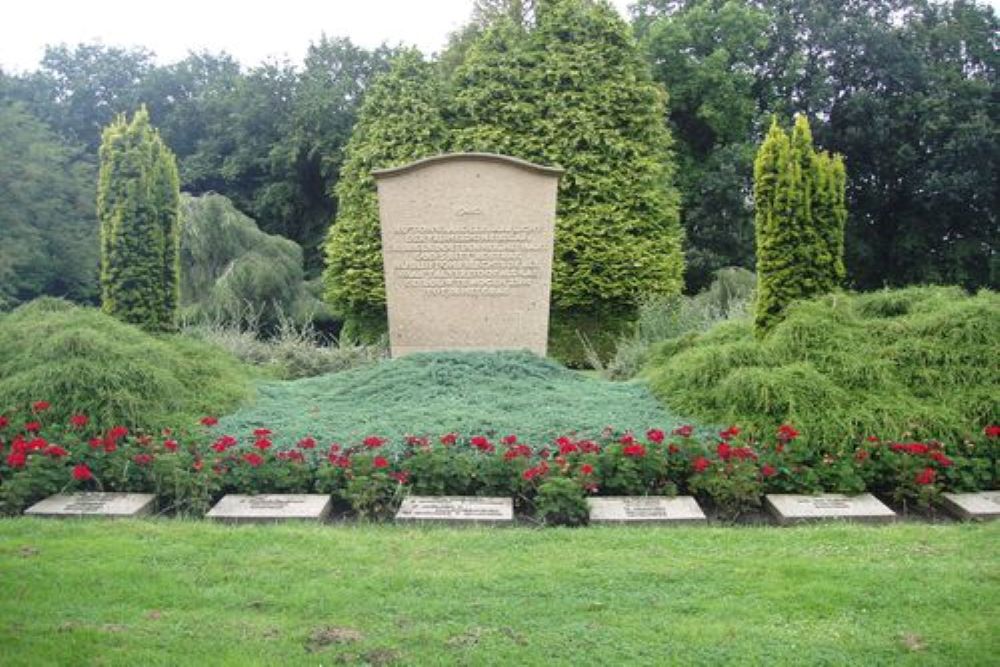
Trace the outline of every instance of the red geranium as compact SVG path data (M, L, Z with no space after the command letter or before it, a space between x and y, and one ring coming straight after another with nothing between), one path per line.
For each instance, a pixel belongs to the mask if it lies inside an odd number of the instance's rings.
M491 453L495 451L495 448L485 436L478 435L480 436L473 436L470 440L470 444L480 450L486 453Z
M42 454L55 458L66 456L70 453L67 450L57 445L51 445L42 450Z
M532 455L532 451L529 446L521 444L522 445L515 445L509 448L504 454L504 458L506 461L510 461L520 457L528 458Z
M506 435L502 439L502 443L506 445L514 445L517 441L517 436L513 434Z
M1000 437L1000 425L995 424L991 424L984 428L984 433L988 438L993 439Z
M932 467L927 467L919 473L918 473L915 479L916 483L920 485L925 485L934 484L936 477L936 472Z
M266 438L272 434L271 430L267 428L258 428L253 431L253 435L257 438Z
M630 432L628 432L619 439L620 444L628 446L634 444L636 441L634 435Z
M590 464L583 464L579 469L581 474L586 475L591 475L594 471L594 467Z
M440 437L441 444L447 446L454 445L457 440L458 434L456 433L449 433Z
M682 425L672 431L672 434L681 437L690 437L693 432L693 426L689 425Z
M697 456L692 462L692 466L695 472L701 473L708 469L711 465L710 460L703 456Z
M658 444L663 442L665 435L663 431L659 429L653 429L647 430L646 436L649 441Z
M772 465L766 464L761 467L761 474L765 477L771 477L777 474L777 470Z
M373 461L373 467L376 469L380 469L385 468L389 466L389 461L385 458L381 456L376 456Z
M308 436L303 438L298 441L297 446L303 449L315 449L317 442L312 436Z
M33 421L31 422L27 422L24 426L25 431L33 433L37 433L41 428L41 423L37 421Z
M77 464L72 470L72 477L78 481L86 481L92 479L93 475L91 469L85 464Z
M21 451L16 451L7 456L6 462L9 467L15 469L23 468L25 466L27 455Z
M206 416L201 418L200 422L203 426L210 427L214 426L218 424L218 418L211 416Z
M177 451L179 444L176 440L169 439L164 441L163 445L165 449L172 452Z
M45 411L50 408L50 403L46 401L38 401L32 404L32 411L37 414Z
M142 466L150 464L154 459L153 455L142 453L133 456L133 461L138 465Z
M258 438L254 445L258 449L265 450L271 447L273 443L269 439L265 438Z
M10 422L8 418L4 416L0 415L0 428L4 428L8 426Z
M736 426L730 426L729 428L724 430L719 433L719 437L724 441L728 441L737 436L742 431Z
M934 451L930 453L930 457L940 465L943 467L949 467L953 465L953 461L942 452L940 451Z
M129 431L126 427L122 426L115 426L109 431L108 436L111 440L118 440L128 435Z
M646 448L640 444L630 444L623 447L622 453L626 456L640 458L646 456Z
M252 467L258 467L263 464L264 458L255 452L250 452L243 455L242 459Z
M88 424L89 420L87 416L82 414L78 414L72 416L69 421L71 426L78 429L84 427Z
M400 484L406 484L408 481L408 472L404 471L399 471L397 472L390 472L389 476L394 479Z
M794 439L800 435L799 431L790 425L784 424L778 428L777 435L778 440L786 443Z
M368 448L372 449L380 447L386 442L383 438L376 436L367 436L363 441L363 445Z

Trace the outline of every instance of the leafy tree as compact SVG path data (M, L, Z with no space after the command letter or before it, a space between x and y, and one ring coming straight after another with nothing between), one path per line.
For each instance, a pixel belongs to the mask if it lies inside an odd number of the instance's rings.
M765 334L781 319L785 309L792 301L819 295L833 290L843 280L843 226L847 213L844 204L845 173L841 157L815 152L808 122L804 116L798 115L790 137L782 130L775 119L759 151L755 164L754 192L758 286L755 320L757 334Z
M121 115L103 133L100 157L97 210L101 225L101 281L103 310L126 322L136 324L149 331L171 330L175 327L179 292L178 244L179 182L175 158L151 125L147 110L143 106L129 122Z
M338 201L337 217L330 230L326 246L325 294L329 302L345 316L345 335L370 338L385 329L385 298L380 231L375 183L371 173L373 169L400 165L440 152L445 145L447 130L440 111L442 106L440 86L433 69L417 50L403 50L393 61L389 71L375 80L366 95L347 148L344 165L336 189Z
M0 103L0 251L0 301L15 305L45 294L59 296L82 302L96 301L98 260L97 221L93 211L95 168L77 149L66 145L60 137L19 104Z

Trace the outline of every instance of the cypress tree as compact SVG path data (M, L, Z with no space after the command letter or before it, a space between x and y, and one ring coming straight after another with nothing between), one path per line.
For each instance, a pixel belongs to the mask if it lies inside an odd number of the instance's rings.
M792 301L826 293L836 288L844 278L843 251L844 226L846 219L845 193L846 175L842 158L815 151L807 119L800 115L796 119L790 138L780 127L775 119L758 151L754 172L754 192L758 287L755 315L755 330L762 336L780 320L785 309Z
M440 152L444 149L447 131L441 113L440 85L433 69L416 49L404 51L394 59L389 71L374 81L363 102L358 119L346 148L345 163L335 190L339 209L326 241L326 269L324 273L325 298L345 317L345 336L370 340L384 331L386 326L385 299L380 229L376 188L372 170L397 166Z
M149 115L144 106L134 116L131 122L121 115L104 130L102 137L97 203L97 211L101 227L101 277L102 309L107 313L152 332L173 330L176 326L176 315L179 298L179 181L175 157L149 122Z

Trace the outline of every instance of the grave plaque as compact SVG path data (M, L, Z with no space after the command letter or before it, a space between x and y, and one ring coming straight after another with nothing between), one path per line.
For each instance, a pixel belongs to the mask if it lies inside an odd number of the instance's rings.
M247 495L227 494L206 514L207 518L230 523L255 522L270 522L288 520L302 520L323 521L329 516L333 502L329 495L309 494L275 494Z
M47 517L71 517L98 516L118 518L134 517L151 514L155 506L156 496L151 494L93 492L65 494L54 495L39 502L25 510L25 515Z
M511 498L458 496L408 496L403 502L395 517L400 522L490 523L509 523L513 521L513 503Z
M515 158L493 154L461 153L426 158L402 167L374 171L378 192L391 353L394 358L415 352L455 349L477 350L528 349L542 356L546 354L557 188L562 169L540 166Z
M958 517L965 519L995 519L1000 518L1000 491L986 491L974 493L942 493L942 500L945 507Z
M635 496L633 497L602 497L588 498L591 523L703 523L707 521L705 515L693 497L687 496L673 497L651 496Z
M896 514L871 494L865 493L857 495L827 494L812 495L770 494L765 497L765 505L781 524L834 519L844 519L862 522L890 522L895 520Z

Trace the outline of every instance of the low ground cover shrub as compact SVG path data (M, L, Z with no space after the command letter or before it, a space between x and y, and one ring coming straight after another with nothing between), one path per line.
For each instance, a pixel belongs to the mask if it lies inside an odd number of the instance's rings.
M82 413L99 422L130 427L156 428L192 422L209 410L230 410L251 396L254 371L218 347L176 335L151 335L91 308L76 306L59 299L41 298L0 317L0 414L47 397L59 396L59 402L50 409L50 420L65 423L72 415Z
M374 435L349 443L329 443L306 435L291 446L276 446L273 431L262 426L237 437L222 430L216 418L207 416L194 428L145 433L118 426L101 428L81 413L65 421L52 418L58 412L44 400L0 416L0 511L13 514L47 495L73 489L156 493L162 511L199 516L225 493L329 493L358 516L375 520L391 518L405 494L512 496L519 511L548 523L575 525L585 522L586 495L669 495L686 492L711 501L722 517L732 517L758 506L765 493L861 492L865 489L888 495L899 503L935 506L941 492L997 488L1000 477L1000 426L988 425L976 438L960 442L896 442L870 437L843 456L821 455L800 443L798 430L786 424L765 440L749 439L738 427L730 427L707 440L697 437L692 426L681 426L668 433L654 427L643 434L608 430L596 439L563 436L551 441L523 441L513 433L499 438L476 435L408 436L394 448L388 439Z
M1000 415L1000 366L996 343L1000 338L1000 295L986 290L971 296L958 288L918 287L865 294L836 294L790 306L786 319L762 340L755 339L749 320L734 320L717 325L706 333L679 337L658 344L642 372L654 394L671 409L709 423L739 423L753 436L762 437L787 422L800 426L809 447L838 456L871 434L896 434L911 440L935 438L958 442L972 436L984 423L995 423Z

